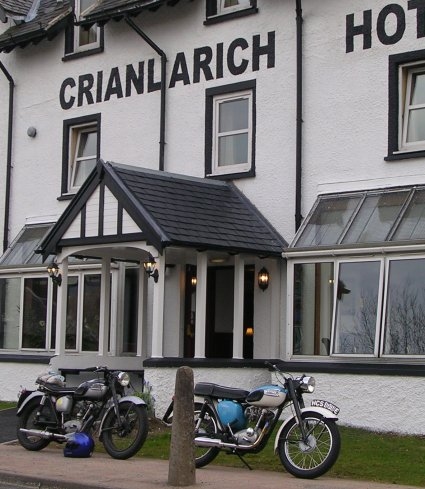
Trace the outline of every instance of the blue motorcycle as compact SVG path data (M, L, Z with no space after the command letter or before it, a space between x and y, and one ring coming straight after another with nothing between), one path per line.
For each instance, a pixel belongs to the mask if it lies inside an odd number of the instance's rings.
M284 409L290 407L293 413L284 420L277 430L274 446L285 469L296 477L310 479L321 476L329 470L338 458L341 443L339 430L336 424L339 408L331 402L324 400L314 400L311 406L305 407L303 395L315 391L315 378L308 376L293 377L282 372L278 366L266 362L267 366L276 373L277 383L258 387L251 391L204 382L197 383L194 388L195 397L204 399L202 403L195 402L195 435L194 442L196 450L195 461L197 468L205 466L213 461L221 451L236 455L250 468L243 456L249 453L258 453L265 447L278 424Z

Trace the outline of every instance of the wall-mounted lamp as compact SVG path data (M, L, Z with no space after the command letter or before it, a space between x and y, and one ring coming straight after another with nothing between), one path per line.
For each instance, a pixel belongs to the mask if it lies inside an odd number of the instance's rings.
M191 283L192 287L196 287L197 283L197 278L196 276L192 276L191 279Z
M254 335L253 327L247 327L245 331L245 335L250 337Z
M57 264L58 263L53 262L48 265L47 270L47 271L49 275L52 280L52 282L58 286L60 286L62 282L62 276L60 272L60 270Z
M258 285L261 290L264 291L268 288L269 284L269 273L265 267L263 267L258 273Z
M153 277L155 283L158 283L159 273L155 266L156 266L156 261L152 258L149 259L149 260L143 263L146 272L149 277Z

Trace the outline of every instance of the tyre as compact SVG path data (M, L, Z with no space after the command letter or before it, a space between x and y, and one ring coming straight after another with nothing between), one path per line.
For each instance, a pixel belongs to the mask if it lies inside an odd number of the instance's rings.
M337 459L339 454L341 443L340 434L337 426L334 421L325 418L314 412L303 412L302 419L307 436L307 441L303 440L301 430L295 418L291 419L285 427L281 431L278 443L278 451L281 462L287 471L296 477L310 479L318 477L327 472L333 465Z
M119 404L119 412L121 424L120 428L114 409L111 409L107 415L103 424L101 439L106 451L112 458L119 459L128 459L137 453L145 442L148 432L148 419L146 407L129 402L123 402Z
M18 418L17 427L17 437L20 444L28 450L35 451L41 450L50 444L50 440L38 436L25 434L20 431L20 428L36 430L43 430L47 427L45 421L52 420L51 414L49 408L43 407L37 421L37 413L40 409L40 398L35 398L26 405Z
M203 437L218 438L218 424L212 411L207 407L206 410L202 418L199 423L199 416L201 411L195 411L195 437ZM200 447L195 445L195 465L197 469L205 466L212 462L217 456L220 450L218 447Z

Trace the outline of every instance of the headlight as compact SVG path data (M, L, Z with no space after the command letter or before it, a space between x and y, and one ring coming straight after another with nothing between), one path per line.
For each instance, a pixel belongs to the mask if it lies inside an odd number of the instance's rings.
M315 378L313 377L304 377L301 379L300 388L301 390L309 393L313 393L315 389Z
M130 377L128 373L126 372L120 371L117 377L117 380L120 385L125 387L129 385L130 381Z

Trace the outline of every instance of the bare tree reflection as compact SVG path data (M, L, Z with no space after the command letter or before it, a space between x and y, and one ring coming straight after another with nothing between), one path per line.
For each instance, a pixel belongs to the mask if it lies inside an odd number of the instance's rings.
M413 355L421 355L425 354L425 288L419 289L408 283L405 287L391 288L389 296L389 306L387 310L387 317L385 343L385 354Z

